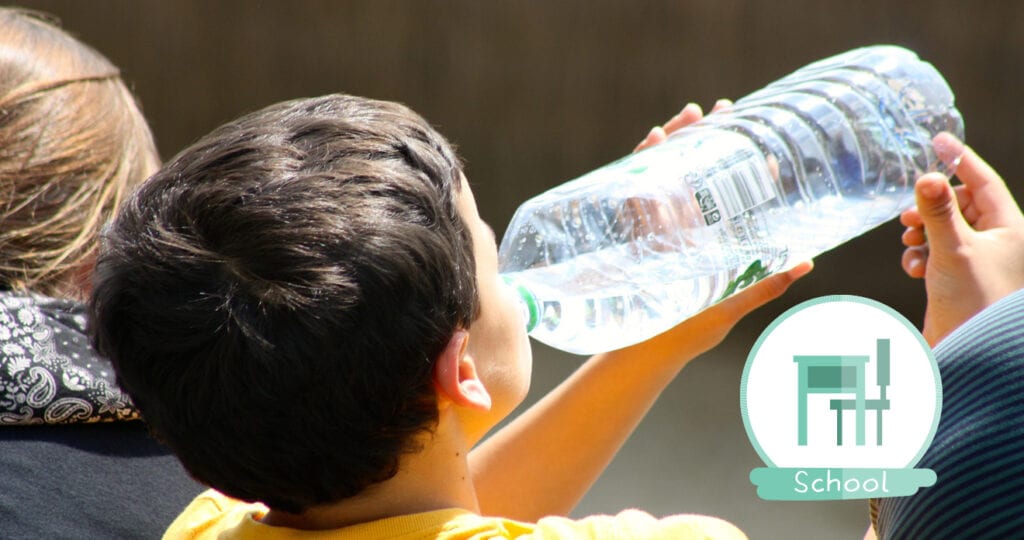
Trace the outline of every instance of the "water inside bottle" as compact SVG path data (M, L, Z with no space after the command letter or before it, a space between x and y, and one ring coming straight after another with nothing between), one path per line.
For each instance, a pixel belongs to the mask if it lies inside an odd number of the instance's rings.
M903 203L903 194L852 198L826 197L803 208L790 208L769 222L774 223L772 230L758 231L757 236L764 241L753 244L713 244L703 246L699 252L645 252L638 259L635 246L621 245L579 256L566 262L503 274L506 279L530 291L537 302L538 322L530 334L535 339L572 353L589 354L623 347L652 337L770 274L807 259L875 226Z
M530 333L539 340L569 352L590 353L629 345L661 332L761 278L816 255L889 220L912 204L912 181L927 170L943 170L931 147L931 138L941 130L963 135L963 123L941 74L907 50L891 47L872 47L840 55L798 71L671 135L668 141L626 157L527 201L515 215L500 249L501 271L531 291L538 323Z

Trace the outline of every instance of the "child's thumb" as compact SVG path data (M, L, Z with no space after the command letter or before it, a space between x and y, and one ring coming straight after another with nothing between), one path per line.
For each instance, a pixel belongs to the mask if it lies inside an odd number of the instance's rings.
M947 247L953 247L960 244L964 236L970 232L970 227L964 219L959 209L955 194L946 177L937 173L930 173L919 178L915 185L915 193L918 211L923 222L929 246L933 249Z

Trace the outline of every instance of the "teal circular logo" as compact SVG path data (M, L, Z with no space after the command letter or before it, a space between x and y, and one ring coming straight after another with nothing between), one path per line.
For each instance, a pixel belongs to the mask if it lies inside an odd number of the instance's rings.
M916 328L898 312L872 299L846 295L817 298L797 305L780 316L762 333L748 356L741 382L741 413L750 441L767 467L753 471L751 477L763 498L799 500L896 496L935 482L932 471L913 469L931 443L939 421L942 400L941 381L932 351Z

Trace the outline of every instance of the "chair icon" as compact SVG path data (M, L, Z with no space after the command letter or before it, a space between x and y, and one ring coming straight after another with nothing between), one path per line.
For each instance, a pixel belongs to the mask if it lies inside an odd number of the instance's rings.
M880 339L876 341L877 346L876 365L876 381L879 388L879 398L865 400L864 405L865 409L876 411L876 437L875 444L881 446L883 439L883 428L882 411L890 409L890 402L887 397L887 388L890 383L890 343L888 339ZM830 404L830 409L836 411L837 435L837 445L843 445L842 427L843 423L843 411L857 408L855 400L843 399L831 399Z
M836 445L843 445L843 417L845 411L851 410L855 413L856 445L865 446L865 427L866 411L873 410L876 416L876 445L882 445L882 411L890 409L890 402L887 397L887 388L890 383L890 339L877 339L876 382L879 387L879 398L867 399L865 395L865 367L869 360L869 356L824 356L820 355L808 356L799 355L792 357L799 366L798 377L798 445L807 446L807 396L812 393L837 393L854 394L854 398L830 399L830 409L836 411Z

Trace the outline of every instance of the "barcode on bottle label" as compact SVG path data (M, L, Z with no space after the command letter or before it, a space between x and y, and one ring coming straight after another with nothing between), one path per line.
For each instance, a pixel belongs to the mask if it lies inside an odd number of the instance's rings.
M717 161L700 173L690 174L686 179L691 186L699 209L707 226L718 226L722 244L740 246L747 248L761 248L764 240L761 236L766 229L765 216L752 210L775 198L774 184L766 161L762 154L742 149L726 159Z
M686 180L693 188L695 197L706 225L711 226L725 219L733 219L774 198L775 194L767 163L761 154L746 150L737 152L728 158L720 160L700 174L688 174Z

